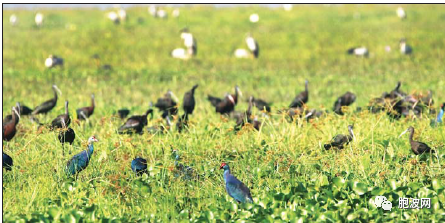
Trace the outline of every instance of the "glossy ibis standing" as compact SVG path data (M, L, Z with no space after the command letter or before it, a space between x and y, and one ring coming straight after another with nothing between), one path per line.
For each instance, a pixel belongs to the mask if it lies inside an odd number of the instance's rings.
M365 47L354 47L347 50L347 52L348 54L357 56L358 57L367 57L369 56L369 52L367 48Z
M409 55L412 54L413 50L411 46L407 45L406 40L407 39L403 38L400 41L400 52L405 55Z
M40 105L36 107L32 113L31 113L32 115L41 114L45 114L52 110L55 106L56 106L58 97L57 93L62 94L60 90L58 89L56 85L53 85L52 87L54 94L54 98L50 99L51 100L46 101Z
M147 117L148 115L153 113L153 109L151 108L149 108L146 112L146 113L142 115L138 115L132 116L129 118L127 120L124 125L123 125L118 129L118 133L121 134L126 134L124 133L130 134L134 133L133 132L141 134L143 133L143 129L148 123Z
M16 126L18 124L20 119L19 118L17 114L15 113L8 115L3 119L3 125L4 125L10 122L11 121L12 121L13 116L17 116L15 118L15 122ZM21 103L17 102L15 107L17 112L18 112L19 115L23 115L21 113L20 107L21 108L20 104Z
M409 139L412 151L417 155L424 153L432 152L434 153L435 151L431 149L428 145L422 142L416 141L413 140L414 130L415 129L411 126L403 132L401 134L399 137L399 138L407 132L409 131L410 133Z
M51 122L51 129L58 128L68 127L70 125L71 121L69 114L68 105L68 101L65 101L65 113L58 116Z
M162 113L166 112L170 115L176 115L178 110L177 106L177 102L178 100L171 90L168 90L164 97L158 99L155 105L155 107L159 109Z
M253 201L249 188L243 183L234 176L231 174L229 166L225 163L223 162L220 167L219 169L224 169L224 172L223 177L225 181L225 187L228 194L238 202L240 203L249 202L247 203L252 203Z
M301 107L308 102L308 80L306 80L305 83L305 91L302 92L297 95L294 99L289 106L289 108L296 108Z
M356 95L350 92L346 92L345 94L341 96L335 101L333 110L336 114L343 115L342 108L344 106L348 106L355 102L356 98Z
M231 94L227 94L223 100L213 97L209 95L208 98L208 99L216 109L216 112L222 114L228 114L234 111L235 105L236 104L234 99Z
M333 147L335 147L339 149L343 149L345 145L348 145L355 137L353 131L353 126L351 125L348 126L349 135L344 135L340 134L335 136L331 141L329 144L324 144L324 148L327 150L328 150Z
M13 159L7 154L3 152L2 153L2 168L3 168L8 171L11 171L13 164Z
M66 168L66 172L68 176L76 175L76 177L83 170L87 167L91 159L94 149L93 143L98 141L95 136L91 136L88 140L88 144L87 149L73 156L68 162Z
M11 121L7 123L3 123L2 128L3 126L3 140L8 141L9 141L15 136L16 132L16 118L20 118L20 116L15 107L12 107L12 119ZM14 114L15 112L15 116Z
M183 99L183 107L185 114L187 114L188 115L193 113L195 106L195 102L194 93L198 85L194 85L191 90L185 93Z
M75 133L73 129L69 127L67 129L66 125L62 119L62 122L63 128L59 130L58 138L62 145L62 151L64 156L64 145L65 143L69 143L71 145L73 144L75 137Z
M76 110L78 120L85 120L89 118L93 113L95 108L95 97L93 93L91 96L91 106L80 108Z
M136 157L138 158L133 159L131 163L131 167L132 171L136 173L137 175L141 175L147 171L147 160L140 157Z

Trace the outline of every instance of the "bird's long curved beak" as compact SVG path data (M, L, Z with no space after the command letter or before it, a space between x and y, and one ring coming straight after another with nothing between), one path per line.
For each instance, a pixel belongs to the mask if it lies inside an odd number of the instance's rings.
M354 141L355 139L355 135L352 129L351 130L351 134L353 138Z
M171 90L170 93L170 94L173 99L176 103L180 101L179 100L176 96Z
M21 118L19 112L15 109L17 108L13 108L14 113L15 112L19 119Z
M407 132L408 132L409 129L406 129L405 131L400 134L398 138L399 138Z
M309 117L313 114L313 111L309 112L304 118L305 119Z
M59 94L62 95L62 93L60 89L55 85L54 86L54 87Z

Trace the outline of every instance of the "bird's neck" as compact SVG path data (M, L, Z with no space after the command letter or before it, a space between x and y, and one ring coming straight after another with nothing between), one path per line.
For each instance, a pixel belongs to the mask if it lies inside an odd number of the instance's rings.
M437 122L442 122L442 118L444 114L444 109L442 108L439 113L437 117Z
M92 98L91 105L91 106L94 111L95 105L95 100L96 99Z
M54 99L53 100L57 101L58 97L57 93L58 92L54 91Z
M230 169L228 168L224 170L224 172L223 176L225 181L227 181L227 177L230 173Z
M414 130L412 130L411 129L409 138L410 142L414 142L413 141Z
M88 157L91 157L92 153L93 155L94 149L93 143L90 143L88 146L88 150L87 148L88 152Z
M68 105L66 105L65 108L65 114L68 115L69 114Z

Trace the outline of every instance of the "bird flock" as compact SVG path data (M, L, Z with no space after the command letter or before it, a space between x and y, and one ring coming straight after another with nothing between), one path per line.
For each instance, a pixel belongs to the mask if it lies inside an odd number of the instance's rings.
M251 126L259 132L263 127L260 117L253 115L252 110L254 106L261 112L262 120L270 119L272 114L282 114L291 122L298 118L308 120L316 118L321 118L331 111L311 109L307 105L309 101L309 80L304 82L304 91L296 95L287 108L272 111L271 104L262 99L251 96L247 99L248 109L242 112L236 111L236 107L241 100L242 94L240 87L235 85L233 94L226 93L222 98L207 94L208 103L214 107L216 113L235 120L234 131L238 131L247 126ZM170 89L154 104L150 102L145 113L141 115L131 115L121 126L116 128L116 134L162 134L172 129L175 120L178 133L186 131L189 127L189 119L195 109L195 94L199 85L194 85L184 94L182 104ZM65 100L65 112L57 116L49 123L40 123L37 115L46 115L57 105L58 97L62 93L57 86L52 85L54 97L44 102L32 109L18 102L11 110L11 114L6 116L3 120L3 141L11 141L16 134L20 118L24 116L30 116L30 120L37 123L41 129L45 127L58 134L58 138L62 146L63 156L65 143L73 144L76 135L73 129L69 127L72 122L69 110L69 102ZM408 95L401 90L401 82L398 82L395 88L388 93L383 92L381 97L371 99L366 109L372 113L386 113L391 120L397 120L403 117L420 118L425 114L435 115L434 102L431 90L427 95L417 94ZM222 162L220 169L224 170L223 176L227 193L238 202L253 202L249 188L232 174L228 163ZM80 172L88 167L94 152L94 143L100 141L93 135L88 140L87 148L67 160L65 172L70 177L77 177ZM170 57L187 60L197 55L197 41L187 27L180 31L180 35L184 48L178 48L171 51ZM174 176L186 180L196 180L201 177L193 168L179 163L180 159L178 150L172 150L172 157L175 161L174 168ZM233 55L237 58L259 58L259 45L250 32L244 39L248 49L236 49ZM356 138L353 131L354 126L352 124L347 127L349 135L338 134L323 146L325 150L336 149L342 149ZM358 99L353 92L347 92L337 98L334 102L332 110L336 115L343 115L348 111L347 107L353 104ZM414 129L411 125L399 137L409 132L409 140L413 153L417 155L430 152L437 152L425 143L413 140ZM95 95L91 94L91 105L76 109L77 121L89 121L93 114L96 107ZM136 157L130 164L131 169L137 176L147 172L147 160L141 157ZM120 7L106 14L108 18L116 24L121 23L127 19L126 11ZM52 68L65 64L63 58L51 54L45 61L45 67ZM367 58L370 54L367 47L354 47L347 50L348 54ZM151 4L147 11L154 17L162 19L167 19L167 12ZM148 127L148 115L152 120L155 113L154 108L158 109L165 124ZM435 119L431 120L431 126L435 127L442 124L445 103L442 103ZM14 159L3 151L2 165L5 170L12 170ZM412 54L413 50L404 37L400 42L400 52L407 55ZM129 115L130 111L123 108L114 113L123 120ZM42 27L44 20L43 14L37 13L35 17L35 23L37 27ZM406 19L406 12L401 8L397 8L397 16L402 19ZM251 22L255 23L259 21L259 14L253 14L249 17ZM15 26L18 22L17 15L12 15L9 22ZM174 18L179 16L179 9L175 9L172 14ZM283 5L286 11L292 10L292 5ZM363 108L357 108L357 112L361 112ZM183 114L178 110L182 106Z

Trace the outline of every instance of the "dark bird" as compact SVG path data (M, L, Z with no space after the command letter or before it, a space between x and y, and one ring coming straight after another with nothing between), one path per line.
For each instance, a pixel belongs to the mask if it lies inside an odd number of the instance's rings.
M340 115L343 115L342 108L344 106L348 106L355 102L356 98L356 95L350 92L346 92L345 94L341 96L335 101L333 111L336 113Z
M15 118L15 122L16 126L18 124L20 119L19 118L17 114L15 113L8 115L3 119L3 125L4 125L10 122L11 120L12 122L13 116L17 116ZM17 112L18 112L19 115L21 115L21 111L20 109L21 107L19 102L17 102L15 107Z
M58 138L62 145L62 150L64 155L64 145L65 143L69 143L71 145L73 144L75 137L75 133L73 129L69 127L67 128L63 127L65 128L61 129L58 135Z
M16 132L16 118L20 118L20 116L15 107L12 107L12 119L11 121L7 123L3 123L2 127L3 131L3 140L9 141L15 136ZM14 114L15 112L15 116Z
M88 145L87 149L73 156L68 162L66 168L66 173L70 176L79 174L79 173L87 167L94 151L94 148L93 143L98 141L95 136L91 136L88 140Z
M234 99L231 94L227 94L225 98L215 106L216 110L217 113L224 114L228 114L234 111L235 105L236 104Z
M305 91L302 92L297 95L289 106L289 108L294 108L301 107L308 102L308 80L306 80L305 83Z
M304 118L308 121L311 119L319 118L325 114L326 112L324 111L313 109L309 110L305 110L305 114Z
M41 114L45 114L52 110L55 106L56 106L58 97L57 93L62 94L60 90L58 89L56 85L53 85L52 88L54 92L54 98L47 101L36 107L32 113L31 113L32 115Z
M8 171L11 171L13 164L13 160L10 156L3 152L2 157L2 168L3 168Z
M400 90L401 84L401 83L402 82L398 81L395 88L389 93L389 94L385 92L386 93L383 93L382 97L386 99L397 99L397 98L406 96L406 93L405 93Z
M76 110L78 120L85 120L89 118L93 113L95 108L95 97L93 93L91 96L91 106L80 108Z
M145 159L138 157L131 161L131 167L132 171L136 173L137 175L141 175L147 171L147 161Z
M234 129L237 131L241 129L246 123L253 123L252 116L253 96L252 98L252 95L249 99L249 103L248 108L245 112L240 115L237 115L236 118L236 125Z
M188 114L192 114L194 110L195 106L195 100L194 95L195 91L198 86L199 85L194 85L192 89L184 94L183 101L183 107L184 111L188 116Z
M118 129L118 133L121 134L128 134L137 133L141 134L143 133L143 129L148 123L147 117L148 115L153 113L153 109L150 107L146 112L144 115L138 115L132 116L128 118L124 125L123 125Z
M227 193L238 202L240 203L249 202L247 203L252 203L253 201L249 188L243 183L236 178L236 177L231 174L229 166L225 163L223 162L220 167L219 169L224 169L224 172L223 177L225 181Z
M159 109L162 112L168 112L169 115L176 115L178 110L177 105L177 101L178 101L176 97L173 93L173 92L169 90L164 96L164 97L158 99L155 105L155 107Z
M20 115L24 116L32 114L33 110L28 107L28 106L20 104Z
M117 111L118 116L122 119L126 118L129 114L130 112L130 110L128 109L121 109Z
M400 52L405 55L409 55L412 54L413 50L411 46L407 45L405 37L404 39L403 37L400 41L399 46L400 44Z
M365 47L354 47L347 50L347 52L348 54L357 56L358 57L367 57L369 56L369 52L367 48Z
M268 113L272 111L271 110L270 103L268 103L265 101L261 99L257 98L253 98L253 104L261 111L267 111Z
M434 153L435 151L431 149L428 145L422 142L416 141L413 140L414 130L415 129L411 126L403 132L402 133L399 137L399 138L407 132L409 131L410 133L409 139L411 146L411 148L414 153L414 154L418 155L426 152L426 153L430 152Z
M324 148L327 150L328 150L333 147L335 147L339 149L343 149L345 145L348 145L355 137L353 131L353 126L351 125L348 126L349 135L344 135L340 134L335 136L331 141L329 144L324 144Z
M51 129L58 128L68 127L71 121L69 114L68 105L68 101L65 101L65 113L58 116L51 122Z

